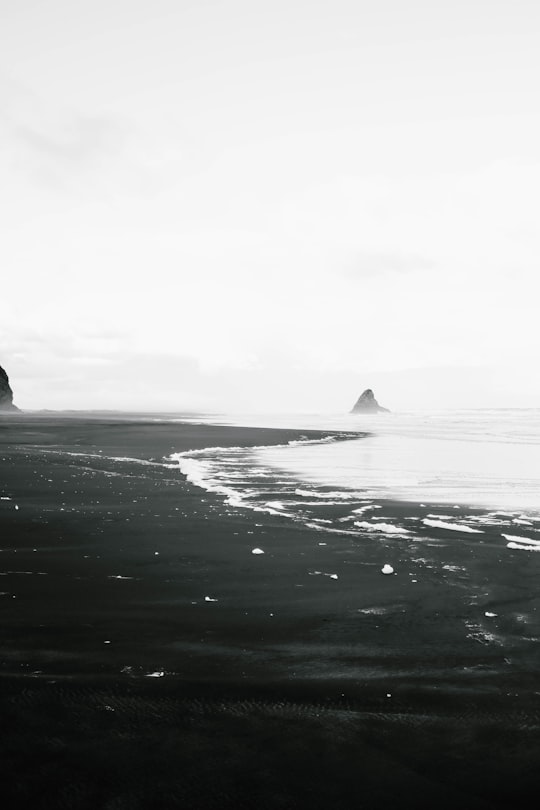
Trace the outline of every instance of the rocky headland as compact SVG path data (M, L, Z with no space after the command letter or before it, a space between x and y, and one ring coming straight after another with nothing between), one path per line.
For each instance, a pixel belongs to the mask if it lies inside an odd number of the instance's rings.
M0 411L17 411L18 409L13 402L13 392L10 386L8 376L4 369L0 365Z
M380 406L375 397L372 389L366 389L360 396L351 411L351 413L366 413L389 412L389 409Z

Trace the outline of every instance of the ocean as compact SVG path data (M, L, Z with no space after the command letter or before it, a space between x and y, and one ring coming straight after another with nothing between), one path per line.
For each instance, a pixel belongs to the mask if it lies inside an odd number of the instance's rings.
M299 441L276 447L213 449L172 455L191 482L205 490L221 493L231 507L270 512L298 520L326 532L357 533L376 531L389 535L408 533L409 529L378 519L375 501L405 501L437 505L437 514L424 520L440 521L450 531L481 532L481 525L499 526L508 545L527 551L540 551L540 409L490 409L365 415L302 415L256 416L247 414L206 418L221 424L331 431L334 435L323 441Z

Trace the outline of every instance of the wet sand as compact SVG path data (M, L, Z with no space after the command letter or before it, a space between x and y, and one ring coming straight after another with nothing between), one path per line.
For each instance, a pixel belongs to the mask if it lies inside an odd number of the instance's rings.
M370 537L362 547L349 535L326 536L278 516L227 508L222 497L196 489L162 459L171 453L201 447L273 444L298 438L298 432L152 422L142 418L21 416L0 419L0 497L0 537L1 683L3 792L8 807L69 808L316 808L449 807L498 808L519 806L538 790L540 696L538 686L538 554L506 552L493 570L495 537L488 532L452 546L451 565L468 569L466 577L449 577L447 533L432 530L431 558L441 542L441 563L411 578L408 552ZM382 502L384 514L398 520L428 514L434 505ZM390 560L397 575L385 578L379 571Z

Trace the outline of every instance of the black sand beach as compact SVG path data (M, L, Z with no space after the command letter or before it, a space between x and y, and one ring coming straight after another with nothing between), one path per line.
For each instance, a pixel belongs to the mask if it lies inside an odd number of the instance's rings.
M332 535L322 547L320 534L286 518L225 507L223 497L189 485L176 467L162 464L168 454L200 447L279 444L298 438L298 432L159 422L140 417L21 415L0 418L0 497L0 536L2 787L5 807L64 808L352 808L501 808L521 806L540 789L540 702L538 645L529 639L538 631L538 555L509 552L493 577L493 544L490 532L455 546L453 564L467 562L468 578L450 585L440 564L412 583L400 552L371 540L361 547L348 535ZM398 519L427 514L434 506L382 501L384 513ZM500 619L495 632L484 614L533 617L526 626ZM391 552L397 575L385 578L379 571ZM486 643L490 633L499 635L499 643ZM316 569L337 577L309 575Z

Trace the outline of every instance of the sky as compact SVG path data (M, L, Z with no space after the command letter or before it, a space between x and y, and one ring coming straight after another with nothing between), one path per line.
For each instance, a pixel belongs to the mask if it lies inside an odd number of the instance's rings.
M456 407L540 407L538 312L540 237L540 5L534 0L271 0L46 0L0 0L0 357L21 408L107 408L230 411L347 411L366 386L391 410Z

